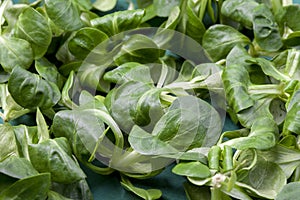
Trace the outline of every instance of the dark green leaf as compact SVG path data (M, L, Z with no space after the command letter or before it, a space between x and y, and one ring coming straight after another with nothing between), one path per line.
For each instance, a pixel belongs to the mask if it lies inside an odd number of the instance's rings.
M244 26L250 29L252 29L253 23L253 19L252 21L253 15L253 9L259 5L256 1L248 0L226 0L222 5L222 9L221 11L224 16L228 17L233 20L239 22Z
M89 53L99 44L104 41L108 39L107 35L101 31L95 28L89 27L85 27L76 32L76 33L69 42L68 47L70 51L75 57L79 59L84 60Z
M59 1L61 0L45 0L45 3L46 11L50 19L58 26L62 29L68 31L72 31L77 30L77 29L82 27L82 23L80 19L80 13L76 4L71 0Z
M51 140L53 139L46 140L38 144L33 144L29 145L29 151L30 159L34 167L40 172L51 172L51 180L62 183L72 183L76 181L80 180L86 177L84 173L81 169L79 165L74 161L72 157L66 153L63 146L66 145L68 146L68 142L66 138L58 138Z
M52 191L48 191L48 196L47 200L72 200L69 198L67 198L63 196L56 192Z
M49 108L55 105L60 99L61 95L58 88L54 83L44 80L39 76L23 69L19 67L16 67L11 74L8 84L8 89L14 99L17 103L25 108L33 109L39 107L43 109Z
M112 36L119 33L124 32L124 31L136 28L139 26L144 15L145 14L143 10L130 10L115 12L111 14L109 14L99 18L93 19L91 21L92 26L97 28L108 35L108 36Z
M296 4L293 5L289 5L283 8L285 12L284 21L288 27L292 29L294 31L300 31L300 24L299 20L300 14L300 6Z
M203 37L203 41L202 43L203 47L207 52L213 61L217 61L221 59L225 58L230 51L235 45L240 44L244 46L250 43L250 40L244 35L239 32L235 29L229 26L218 24L219 25L214 25L209 28L205 33Z
M255 40L262 49L268 51L276 51L280 49L281 48L283 44L281 40L281 37L278 26L271 11L270 10L265 4L261 4L255 8L252 12L253 12L253 28L254 36Z

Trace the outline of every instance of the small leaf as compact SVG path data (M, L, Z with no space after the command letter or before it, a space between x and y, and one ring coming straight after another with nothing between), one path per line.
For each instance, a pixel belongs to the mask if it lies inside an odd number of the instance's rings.
M205 165L199 162L190 162L186 163L180 163L175 166L172 170L172 172L178 175L191 177L196 178L207 178L211 176L211 174L209 168Z

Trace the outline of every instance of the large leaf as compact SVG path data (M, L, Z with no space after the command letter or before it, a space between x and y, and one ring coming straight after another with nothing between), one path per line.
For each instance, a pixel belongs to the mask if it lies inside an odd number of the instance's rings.
M124 11L121 11L112 13L99 18L93 19L91 21L92 26L97 28L105 33L109 36L113 36L114 35L131 29L138 28L144 15L144 10L128 10Z
M286 25L294 31L300 31L300 24L299 20L300 14L299 15L300 7L300 6L296 4L292 5L289 5L285 7L284 8L285 11L284 20L286 23Z
M26 69L29 68L33 60L33 54L32 49L30 43L23 39L11 37L0 36L0 63L3 68L6 72L11 72L13 68L17 66L22 67Z
M244 26L250 29L252 29L253 23L253 19L252 21L253 15L253 9L259 5L256 1L248 0L226 0L222 5L222 9L221 11L224 16L228 17L233 20L239 22Z
M89 27L85 27L76 32L76 33L69 42L68 46L70 51L76 58L84 60L88 54L99 44L104 41L108 39L107 35L101 31L95 28Z
M60 99L61 95L58 88L54 83L44 80L39 76L23 69L19 67L16 67L11 74L8 84L8 89L14 99L17 103L25 108L33 109L39 107L43 109L49 108L55 105Z
M276 164L272 162L267 161L260 157L256 163L253 168L251 168L247 176L242 180L236 183L239 186L243 188L251 193L260 196L258 197L263 197L269 199L274 199L278 193L283 187L286 184L287 180L284 173L280 167Z
M52 37L52 33L50 27L46 18L41 14L34 9L30 7L28 7L20 15L16 24L16 28L15 32L17 37L20 38L27 40L31 45L35 59L37 59L43 56L46 52L50 44Z
M48 173L45 173L33 176L32 176L19 180L9 187L0 193L0 199L6 200L19 199L34 199L32 200L46 199L47 197L47 193L50 188L50 174Z
M84 173L79 166L68 153L64 150L64 146L68 146L68 142L66 138L58 138L51 140L53 139L46 140L38 144L33 144L29 145L29 151L30 159L34 167L40 172L51 172L51 179L56 182L65 183L72 183L76 181L80 180L86 177Z
M264 157L264 159L275 163L279 165L286 175L287 178L289 178L297 167L300 165L300 152L297 150L291 149L282 145L276 145L276 146L267 151L263 151L259 152L260 156Z
M252 11L253 13L253 28L254 36L255 40L262 49L268 51L276 51L280 49L283 45L282 40L281 42L281 37L278 26L272 13L268 7L264 4L262 4L258 6Z
M217 61L221 59L225 58L230 51L235 45L240 44L244 46L250 43L250 40L244 35L235 29L229 26L225 25L217 24L219 25L214 25L209 28L205 33L203 37L203 41L202 44L204 48L207 52L213 61Z
M74 1L70 0L61 1L59 0L45 0L45 3L46 11L50 19L58 26L62 29L68 31L72 31L76 30L81 27L83 25L80 19L80 13L78 8Z
M151 120L153 120L161 115L161 111L157 112L161 106L159 100L156 95L159 90L157 90L150 84L138 82L131 81L121 85L118 89L111 91L110 98L106 99L107 103L110 99L109 105L110 103L109 108L111 112L112 117L116 120L122 130L129 133L134 124L139 124L137 125L145 126L149 124ZM140 119L139 120L138 115L142 115L147 116L148 120ZM141 110L144 113L140 113L140 112L138 107L142 108L143 106L148 107L145 111ZM141 100L146 98L150 98L148 99L152 101L147 102L143 101L139 102L141 98ZM153 104L149 108L149 104ZM151 112L152 109L154 113L150 113ZM152 119L152 114L154 118Z
M158 137L159 139L168 143L172 146L181 151L184 151L192 148L204 146L210 146L214 145L217 141L221 133L221 120L219 115L215 109L210 105L206 102L198 98L191 96L184 96L182 97L178 97L172 104L167 112L162 117L157 123L153 130L152 134Z

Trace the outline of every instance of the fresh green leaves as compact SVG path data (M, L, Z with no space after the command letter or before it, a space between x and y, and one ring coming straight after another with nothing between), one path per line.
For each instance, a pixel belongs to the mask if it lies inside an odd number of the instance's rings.
M246 36L242 34L232 27L226 25L222 25L218 24L218 25L211 26L205 33L203 37L203 41L202 43L203 47L207 52L212 60L215 61L225 58L230 51L235 45L240 44L244 46L245 46L250 43L250 40Z
M21 13L16 24L16 28L15 33L18 38L24 39L28 41L31 45L33 52L34 58L36 59L42 57L46 52L50 44L52 38L52 34L47 18L34 9L30 7L27 8Z
M23 107L33 109L39 107L43 109L51 108L53 106L59 101L61 96L60 92L58 88L54 83L44 80L39 76L23 69L19 67L16 67L11 74L8 84L8 89L11 94L17 103Z
M80 13L78 8L74 1L70 0L63 1L55 0L45 0L45 5L46 11L49 17L53 22L56 25L62 29L68 31L73 31L78 29L82 27L84 25L83 24L80 19Z

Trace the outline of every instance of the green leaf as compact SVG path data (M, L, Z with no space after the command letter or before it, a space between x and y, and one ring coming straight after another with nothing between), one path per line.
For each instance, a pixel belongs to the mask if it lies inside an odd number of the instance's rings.
M55 105L59 101L61 96L60 92L58 88L54 83L44 80L39 76L23 69L19 67L16 67L11 74L10 78L8 82L8 89L15 101L20 105L25 108L36 109L34 108L40 107L41 109L45 109L50 108Z
M38 107L37 110L36 118L37 128L37 132L39 139L40 142L49 139L50 136L49 135L48 126L41 112L40 111Z
M201 45L203 36L206 30L206 29L201 19L199 18L198 13L200 12L199 10L201 6L200 5L202 1L197 1L187 0L189 1L184 1L181 5L180 9L182 14L181 19L178 25L178 31L179 31L189 36L199 43L200 43Z
M10 72L17 66L27 69L29 68L33 60L33 54L32 49L30 43L25 40L19 38L0 36L0 63L3 68L6 72Z
M150 70L148 66L135 62L127 62L108 72L104 74L104 80L119 84L123 84L123 83L131 81L135 81L147 83L151 83L153 82L150 75Z
M276 145L276 146L267 151L260 151L259 154L261 156L266 160L272 162L273 162L279 165L286 175L287 178L289 178L297 167L300 165L300 151L292 149L289 148L282 145Z
M65 151L63 146L68 146L68 142L66 138L58 138L51 140L53 139L46 140L38 144L33 144L29 145L29 151L30 159L34 167L41 173L46 172L51 172L51 180L57 182L64 183L68 184L85 178L86 177L84 173L80 167L66 151Z
M35 68L39 75L43 77L46 80L54 83L59 87L57 88L61 89L64 83L64 78L58 71L55 65L47 60L46 58L40 58L42 59L35 60Z
M253 195L269 199L274 199L278 193L283 187L287 182L287 180L284 173L280 167L276 164L265 160L260 157L257 162L254 166L255 167L251 168L247 176L242 180L238 182L236 182L237 185L243 188Z
M107 34L109 37L119 33L139 27L140 24L143 17L145 13L144 10L139 9L137 10L130 10L115 12L111 14L108 14L104 16L99 18L93 19L91 21L92 26L97 28Z
M285 14L283 19L287 26L290 28L294 31L300 31L300 24L299 20L300 14L299 15L300 7L300 6L296 4L292 5L285 6L284 8L283 8L285 12L284 14Z
M207 52L212 60L215 61L225 58L230 51L235 45L240 44L244 46L250 43L250 42L249 38L248 38L235 29L229 26L225 25L218 24L210 27L205 33L203 37L203 41L202 43L203 47Z
M287 133L289 131L295 133L299 135L300 133L300 125L299 121L300 117L300 102L298 102L293 104L287 113L284 123L284 128L283 126L284 132L285 133Z
M45 0L45 5L46 11L50 19L58 26L62 29L68 31L73 31L78 29L82 27L82 23L80 19L80 13L76 4L71 0L59 1L61 0Z
M184 96L182 97L178 97L172 104L167 112L162 117L157 123L153 130L152 134L158 137L159 139L168 143L177 149L181 151L185 151L185 150L203 146L208 147L214 145L217 141L221 133L221 120L219 115L215 109L210 105L206 102L196 97L192 96Z
M248 0L226 0L228 1L224 1L224 2L222 5L221 13L225 16L230 18L231 19L240 23L244 26L248 28L248 29L252 29L253 23L253 19L252 21L253 15L253 9L259 5L256 1Z
M131 129L136 122L137 120L137 123L139 119L135 119L137 111L137 105L139 100L145 93L154 88L153 86L145 83L139 82L135 82L131 81L121 85L121 86L111 92L112 93L110 97L110 105L109 109L111 114L114 119L118 124L122 130L128 133L129 133ZM142 125L146 125L148 124L144 124Z
M16 37L26 40L30 43L33 51L34 59L37 59L42 57L46 52L51 42L52 37L52 33L50 27L46 18L41 14L34 9L30 7L28 7L21 13L16 24L16 29L15 31Z
M278 26L272 13L268 7L264 4L261 4L255 8L252 12L253 12L253 28L254 36L255 40L260 47L264 50L269 51L276 51L280 49L283 45L282 40L281 42L281 37Z
M189 162L185 163L180 163L175 166L172 170L172 172L178 175L191 177L196 178L207 178L211 176L211 173L208 167L205 165L199 162Z
M153 3L154 8L156 12L157 16L162 17L168 17L170 15L171 11L174 7L179 6L180 2L179 0L173 0L169 1L165 0L154 0Z
M38 173L38 172L27 159L18 157L16 156L11 156L0 162L0 173L1 173L14 178L21 179L31 176L37 175Z
M118 66L127 62L138 62L142 64L153 63L159 62L158 61L159 56L160 58L161 51L157 45L153 40L146 36L141 34L132 35L129 39L125 40L119 52L115 57L114 55L114 60Z
M235 65L236 64L228 66L223 70L222 78L225 89L227 99L229 106L231 106L234 110L237 113L248 108L249 108L254 105L254 100L253 100L248 92L248 86L250 83L250 78L248 72L243 66Z
M74 200L93 200L93 195L86 180L84 179L81 180L74 183L68 184L64 184L53 182L52 181L52 185L51 190L60 194L67 198Z
M36 200L41 199L46 199L47 197L47 193L50 188L50 174L48 173L45 173L41 174L29 177L19 180L9 187L0 193L0 199L6 200L23 199L32 199Z
M153 199L153 200L158 199L162 196L162 192L160 190L156 189L144 189L136 187L129 181L129 179L122 177L121 183L123 187L127 190L132 192L138 196L144 199L148 200Z
M222 146L226 146L224 145L230 146L234 148L244 150L242 149L254 148L262 150L271 148L272 147L276 144L276 137L278 133L278 129L276 124L275 124L274 120L267 117L263 117L261 118L257 118L252 125L250 134L246 137L242 137L229 140L223 143L222 142ZM268 124L268 126L265 125Z
M295 199L299 198L300 192L300 183L298 182L293 182L289 183L282 188L282 189L275 198L275 200L282 200Z
M93 7L94 7L99 10L105 12L111 10L116 6L117 2L117 0L97 0L93 3Z
M95 28L90 27L86 27L77 31L68 44L68 47L70 51L75 57L79 59L84 60L89 53L99 44L104 41L108 39L108 36L103 32Z
M129 135L128 139L130 144L133 149L143 155L163 155L174 154L178 153L178 152L175 148L163 141L149 133L148 133L138 126L134 125Z
M17 142L14 134L13 127L7 123L0 125L0 161L1 161L12 155L18 156L19 155L18 151Z

